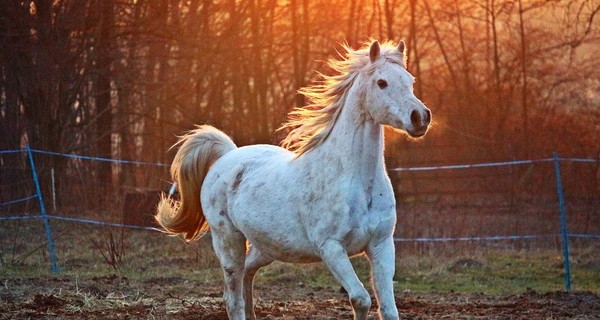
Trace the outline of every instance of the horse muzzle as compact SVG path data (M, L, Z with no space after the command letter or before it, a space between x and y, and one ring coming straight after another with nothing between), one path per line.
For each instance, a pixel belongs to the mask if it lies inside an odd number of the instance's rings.
M425 107L421 108L416 108L411 111L410 116L410 124L409 128L405 131L413 138L417 138L421 137L425 135L428 129L431 122L431 112L428 108Z

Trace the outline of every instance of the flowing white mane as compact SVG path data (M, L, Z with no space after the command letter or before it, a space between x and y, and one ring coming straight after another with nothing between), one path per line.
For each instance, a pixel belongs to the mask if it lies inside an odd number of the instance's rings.
M293 128L282 142L281 146L295 153L297 157L315 148L327 139L334 126L346 99L346 94L354 82L358 74L362 72L370 73L387 61L406 67L405 58L391 42L386 42L381 45L381 54L379 59L371 64L369 56L369 43L356 51L343 44L344 53L340 54L341 60L328 59L328 65L336 74L331 76L318 73L321 79L317 84L303 88L297 91L308 99L308 106L295 108L288 115L288 121L279 129Z

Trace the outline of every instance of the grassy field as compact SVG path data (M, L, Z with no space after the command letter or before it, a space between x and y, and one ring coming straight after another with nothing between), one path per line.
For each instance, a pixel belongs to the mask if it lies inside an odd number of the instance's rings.
M4 221L0 226L0 311L0 319L227 319L222 298L222 273L210 244L209 236L190 244L154 231L133 231L56 221L52 223L61 273L51 273L44 231L39 221ZM438 248L432 247L418 254L409 254L399 247L395 281L396 303L403 318L412 319L504 319L508 317L512 319L595 319L600 317L600 248L592 243L579 243L572 249L573 294L564 294L562 257L559 250L519 250L509 245L489 247L482 243L470 246L448 244ZM346 295L322 264L296 265L277 262L260 270L255 281L257 316L262 319L331 319L350 318L352 314ZM354 257L352 261L363 283L369 288L369 264L365 257ZM376 314L374 302L372 316Z
M53 221L53 225L58 259L62 274L99 276L114 274L143 279L159 276L183 277L195 280L210 281L220 281L221 273L217 260L211 248L209 236L190 244L158 232L127 230ZM558 291L564 288L564 272L561 252L553 249L537 250L533 249L519 250L513 248L491 249L483 247L465 250L457 244L456 248L446 246L442 249L432 248L423 254L404 254L398 249L395 283L396 290L419 292L484 292L494 294L518 293L530 290L541 292ZM30 276L51 275L45 237L40 224L35 221L16 222L3 222L0 226L0 274L7 276ZM600 293L600 249L597 243L590 242L573 248L571 257L573 290ZM257 276L257 282L280 279L290 282L313 286L337 286L331 275L321 264L301 265L275 263L262 269ZM351 259L363 283L369 283L369 262L363 257L356 257Z

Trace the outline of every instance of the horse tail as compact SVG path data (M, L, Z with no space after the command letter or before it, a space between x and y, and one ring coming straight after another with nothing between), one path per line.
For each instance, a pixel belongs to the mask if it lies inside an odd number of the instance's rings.
M163 194L157 208L155 219L168 233L182 236L187 241L195 240L208 231L208 225L202 211L200 200L200 190L207 172L214 162L228 152L237 148L233 141L224 133L211 126L203 125L183 135L173 147L180 145L171 166L171 176L177 183L180 195L180 201L169 198Z

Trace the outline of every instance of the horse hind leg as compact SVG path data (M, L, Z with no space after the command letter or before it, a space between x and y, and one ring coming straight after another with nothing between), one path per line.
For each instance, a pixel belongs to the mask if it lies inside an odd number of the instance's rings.
M245 244L246 240L243 234L233 226L230 221L220 221L216 229L211 225L213 246L222 268L224 277L224 293L223 297L225 302L228 316L230 320L245 320L245 306L243 294L243 289L244 269L246 248Z
M265 266L273 262L274 260L262 254L259 250L252 246L250 246L248 254L246 258L245 265L244 279L243 281L244 289L245 311L246 319L252 320L257 319L254 312L253 295L253 282L255 275L260 268Z

